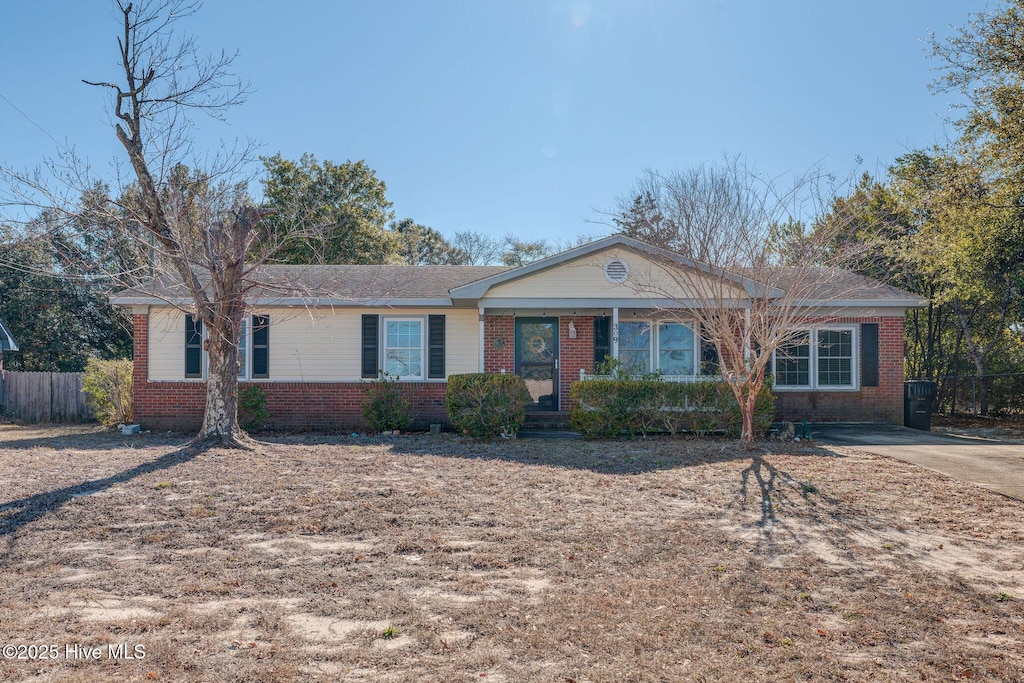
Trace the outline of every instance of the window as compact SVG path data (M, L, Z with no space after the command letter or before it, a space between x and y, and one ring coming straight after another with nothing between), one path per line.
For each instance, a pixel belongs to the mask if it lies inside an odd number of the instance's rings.
M423 333L423 319L389 319L385 318L384 323L384 372L402 379L422 379L424 362Z
M242 320L242 324L238 350L239 370L238 378L241 380L269 378L269 316L252 315Z
M651 325L646 322L620 322L618 326L619 339L618 358L624 370L632 374L639 374L651 371Z
M658 369L665 375L694 375L694 336L693 331L689 326L677 323L660 323L658 330Z
M665 375L691 375L695 373L695 336L691 326L679 323L661 323L654 327L651 323L636 321L619 322L619 335L618 358L625 370L635 375L658 370Z
M781 346L776 350L775 369L775 386L810 387L810 333L805 333Z
M845 328L827 328L807 331L776 350L775 355L775 386L779 388L804 389L856 389L856 366L854 360L855 336L853 327Z
M238 350L239 371L237 379L269 378L268 356L269 352L269 316L252 315L243 319L240 334ZM197 320L190 314L186 314L185 321L186 334L185 347L185 377L191 379L205 379L207 372L207 352L204 347L205 337L202 321Z
M819 387L845 387L852 386L852 367L853 363L852 340L853 335L851 330L823 330L818 332L818 342L817 346L818 356L817 371L818 375L817 382Z

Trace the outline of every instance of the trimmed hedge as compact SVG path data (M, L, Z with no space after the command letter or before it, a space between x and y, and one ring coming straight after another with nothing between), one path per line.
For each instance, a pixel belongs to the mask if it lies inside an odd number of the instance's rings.
M702 435L717 433L738 437L742 430L742 417L739 406L729 386L723 382L709 380L691 383L678 383L646 378L584 380L572 383L570 390L574 405L570 412L570 422L573 428L589 438L658 433L678 434L687 432ZM767 432L774 416L774 400L767 382L758 397L754 419L754 433L759 436Z
M458 432L481 438L493 438L501 435L514 436L521 427L525 419L525 408L530 398L525 382L521 377L510 374L473 373L448 376L446 407L450 422Z

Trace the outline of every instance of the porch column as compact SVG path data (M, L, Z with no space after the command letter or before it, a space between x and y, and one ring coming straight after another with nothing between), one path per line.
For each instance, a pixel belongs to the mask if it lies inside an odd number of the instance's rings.
M478 308L478 348L479 352L478 357L478 372L483 373L485 368L485 325L484 308L481 304Z
M612 312L611 337L611 356L617 361L619 357L619 311L618 307L613 307Z

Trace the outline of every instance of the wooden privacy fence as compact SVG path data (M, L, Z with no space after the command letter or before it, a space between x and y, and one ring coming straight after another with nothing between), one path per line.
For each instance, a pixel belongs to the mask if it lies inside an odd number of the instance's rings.
M50 422L86 422L90 417L81 388L83 375L78 373L17 372L0 371L0 416L27 423Z

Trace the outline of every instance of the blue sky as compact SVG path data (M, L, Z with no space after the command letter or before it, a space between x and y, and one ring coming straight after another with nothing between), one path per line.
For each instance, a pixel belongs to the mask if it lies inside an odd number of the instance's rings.
M931 94L926 87L935 75L923 41L930 29L941 35L995 3L970 0L862 0L854 3L813 0L576 0L572 1L486 0L291 2L210 0L187 24L205 50L240 50L236 68L256 89L246 104L229 112L228 126L200 118L199 147L215 148L219 139L254 138L266 153L296 158L306 151L334 161L364 159L386 183L396 213L450 234L461 229L557 240L601 231L594 209L609 209L645 167L670 171L738 154L766 173L802 172L817 163L842 178L860 169L880 173L897 155L947 139L951 98ZM0 9L6 36L0 47L0 93L58 141L69 141L103 175L110 159L121 154L110 126L105 93L80 82L116 78L117 18L104 0L6 3ZM57 149L53 139L0 99L0 163L17 168L33 167Z

